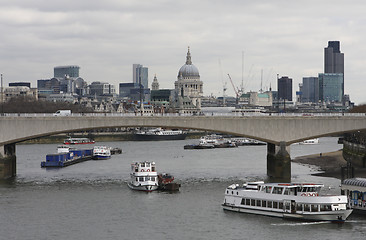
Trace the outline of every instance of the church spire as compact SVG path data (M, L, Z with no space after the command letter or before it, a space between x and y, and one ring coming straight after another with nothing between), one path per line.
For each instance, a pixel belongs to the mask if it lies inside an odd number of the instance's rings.
M192 65L191 56L190 52L190 48L188 45L188 50L186 60L186 64L188 65Z

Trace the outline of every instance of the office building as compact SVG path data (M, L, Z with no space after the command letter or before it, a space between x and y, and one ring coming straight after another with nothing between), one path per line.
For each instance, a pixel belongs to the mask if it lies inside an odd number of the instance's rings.
M80 67L75 65L72 65L68 66L62 66L54 67L54 77L57 78L63 78L66 76L70 77L71 78L77 78L79 77L79 73Z
M148 87L148 69L147 67L143 67L143 65L137 64L133 64L133 83L138 83L142 84L143 88L147 89Z
M285 100L292 101L292 79L286 76L284 76L278 79L278 100Z
M330 103L333 102L342 102L344 93L343 90L343 74L341 73L320 73L319 76L319 98L324 102Z
M329 41L328 44L328 48L327 46L324 50L324 73L341 73L343 77L342 80L342 94L344 94L344 53L341 53L340 48L340 42L338 41ZM337 84L339 83L335 83L335 85Z
M90 95L98 96L109 95L113 96L116 93L114 85L108 83L102 82L97 81L90 84L89 88L90 92Z
M301 90L301 102L308 103L306 102L317 103L319 100L319 81L318 77L303 77L303 80Z

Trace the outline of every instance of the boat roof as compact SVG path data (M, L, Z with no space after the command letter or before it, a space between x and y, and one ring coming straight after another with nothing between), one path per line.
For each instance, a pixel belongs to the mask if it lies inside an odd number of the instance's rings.
M156 163L152 161L153 162L149 161L142 161L140 162L131 163L131 165L136 165L144 163L150 163L154 165Z
M321 187L325 186L323 184L307 183L272 183L254 182L249 182L246 184L251 185L261 185L270 186L287 187L291 188L294 187Z
M343 183L341 184L345 185L358 186L362 187L366 187L366 178L352 178L350 179L345 179Z

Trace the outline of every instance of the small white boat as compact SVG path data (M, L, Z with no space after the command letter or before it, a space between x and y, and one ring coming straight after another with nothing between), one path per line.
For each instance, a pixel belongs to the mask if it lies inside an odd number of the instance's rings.
M74 138L70 137L64 140L64 144L70 145L79 144L94 144L95 142L95 141L88 138Z
M102 160L111 158L111 148L106 146L95 146L93 149L93 159L98 160Z
M234 184L226 188L224 201L222 205L225 210L262 215L285 218L309 221L329 221L342 222L346 220L348 216L352 213L352 209L347 207L348 203L347 196L342 195L336 196L324 195L320 195L320 189L324 186L321 184L270 183L266 184L262 182L250 182L241 186Z
M151 141L170 140L184 140L188 133L181 130L171 130L159 128L153 128L151 129L146 129L142 130L142 129L134 133L133 138L138 141Z
M128 181L128 185L131 189L135 190L144 191L150 192L158 189L159 186L158 181L158 174L156 170L155 163L156 162L143 161L145 162L138 162L131 164L131 172L130 176L131 178L129 183Z
M313 139L309 139L299 143L300 144L318 144L319 142L319 138L315 138Z

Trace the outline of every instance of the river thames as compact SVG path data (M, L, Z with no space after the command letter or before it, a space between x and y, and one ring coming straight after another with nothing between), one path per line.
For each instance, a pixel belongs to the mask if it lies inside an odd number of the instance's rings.
M313 223L296 222L270 217L226 212L221 207L225 188L232 183L266 179L266 146L243 146L236 148L225 149L183 150L184 145L198 142L198 140L191 139L180 141L138 142L129 141L96 143L102 145L122 148L124 154L112 156L110 160L88 161L59 169L40 169L40 162L45 160L46 154L57 152L57 144L39 144L17 145L17 177L13 180L0 183L0 239L32 239L36 240L49 239L236 239L366 239L366 216L353 215L343 224L317 222ZM177 193L154 192L148 193L133 191L127 187L131 162L144 160L155 161L158 172L168 172L174 175L181 188ZM329 193L340 194L339 179L311 176L310 174L316 172L317 168L292 163L292 182L309 182L324 183ZM320 138L319 145L291 145L291 157L339 150L343 146L337 144L337 138Z

